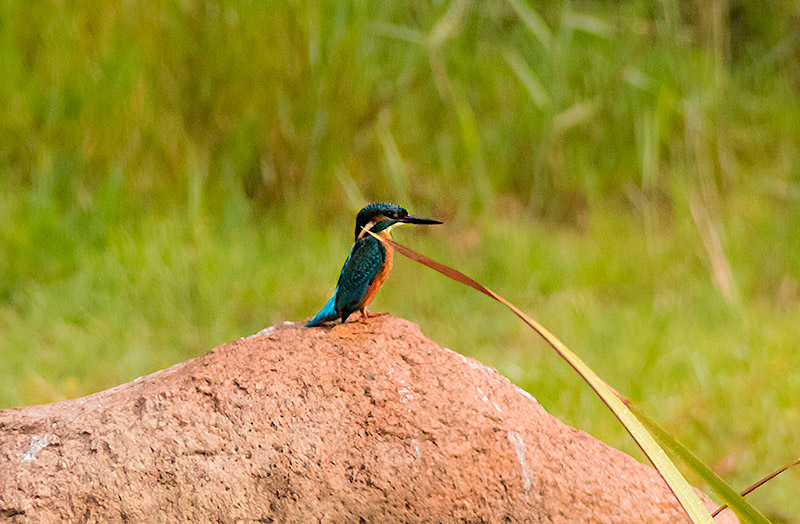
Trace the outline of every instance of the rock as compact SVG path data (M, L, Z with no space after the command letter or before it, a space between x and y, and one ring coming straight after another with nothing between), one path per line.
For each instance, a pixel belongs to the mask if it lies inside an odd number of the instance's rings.
M326 328L307 328L290 322L218 347L205 355L85 398L0 411L0 522L27 523L71 522L92 523L173 522L268 523L354 522L549 522L566 523L689 522L657 473L651 468L550 416L533 398L487 366L438 346L423 336L416 325L401 319L385 317ZM716 522L736 522L729 514Z

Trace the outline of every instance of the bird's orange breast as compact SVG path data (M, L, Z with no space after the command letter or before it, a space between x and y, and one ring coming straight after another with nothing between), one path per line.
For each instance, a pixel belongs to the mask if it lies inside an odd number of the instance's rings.
M385 252L384 263L374 280L367 290L359 305L359 310L364 311L374 298L380 288L388 278L388 277L393 265L393 247L384 244ZM385 238L391 238L389 231L380 231L379 235Z

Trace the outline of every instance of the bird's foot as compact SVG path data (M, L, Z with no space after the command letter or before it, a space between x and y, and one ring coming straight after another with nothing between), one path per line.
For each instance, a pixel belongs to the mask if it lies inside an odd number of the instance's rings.
M362 311L362 315L360 321L363 323L367 323L368 319L383 316L388 314L387 312L375 313L371 313L366 311Z

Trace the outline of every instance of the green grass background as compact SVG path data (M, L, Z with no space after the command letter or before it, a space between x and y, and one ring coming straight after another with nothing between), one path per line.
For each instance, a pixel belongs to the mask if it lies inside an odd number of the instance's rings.
M445 219L445 227L400 230L395 238L474 277L516 303L558 335L607 381L636 401L734 486L741 488L800 455L800 240L800 1L558 1L534 6L523 0L447 1L221 2L43 2L14 0L0 3L0 370L0 408L82 396L146 374L277 322L309 317L327 300L350 246L354 213L368 200L395 200L419 215ZM503 307L408 260L397 260L392 278L372 307L417 321L432 340L492 365L536 396L551 413L625 451L638 453L623 429L573 372ZM776 522L800 522L799 473L790 472L751 497Z

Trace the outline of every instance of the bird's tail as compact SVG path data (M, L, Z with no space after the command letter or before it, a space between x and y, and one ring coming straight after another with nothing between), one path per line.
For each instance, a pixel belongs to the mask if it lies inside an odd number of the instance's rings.
M325 305L306 325L308 327L312 327L328 321L335 320L339 316L335 310L335 305L336 291L329 301Z

